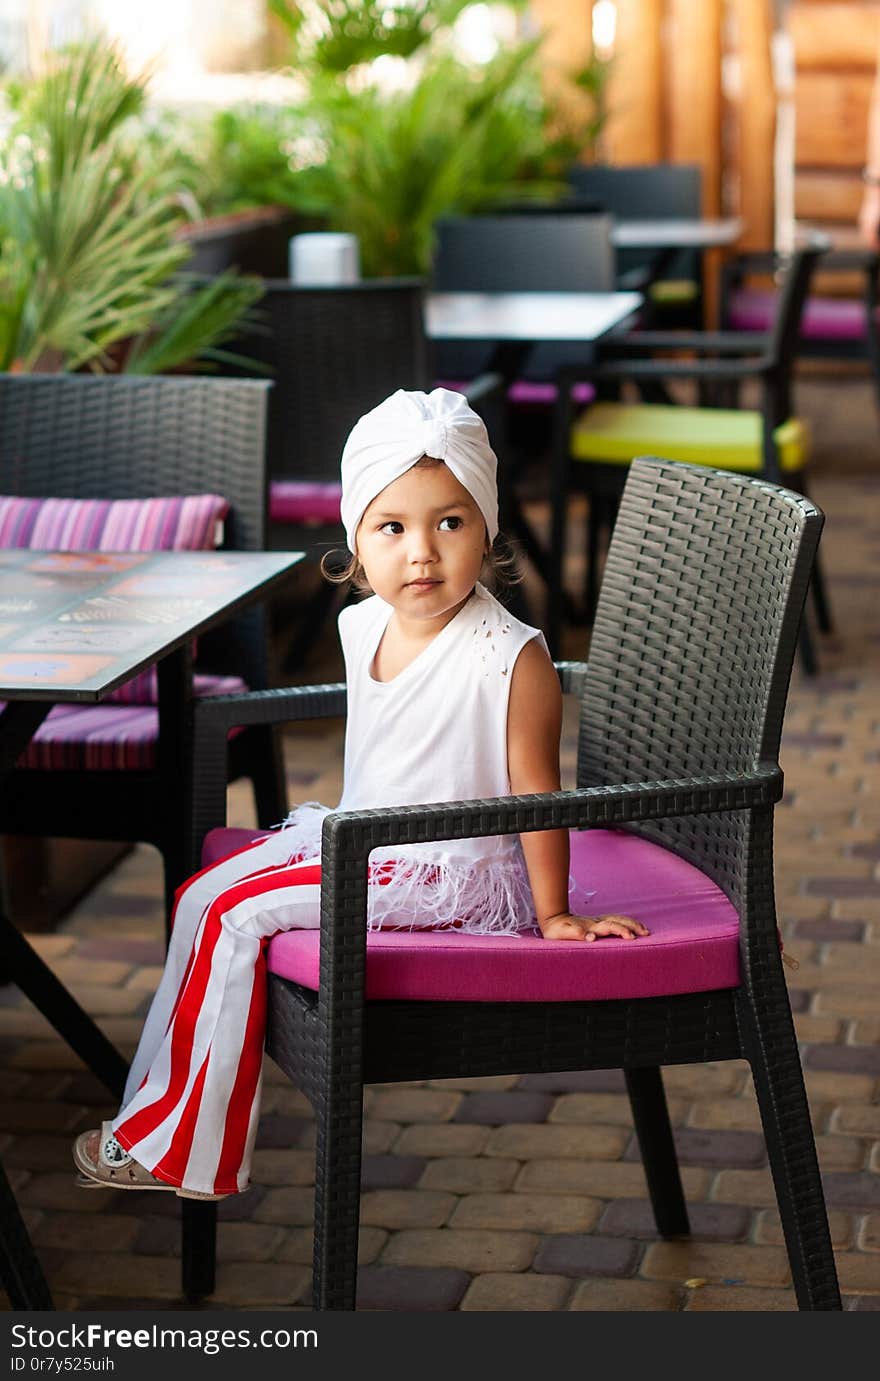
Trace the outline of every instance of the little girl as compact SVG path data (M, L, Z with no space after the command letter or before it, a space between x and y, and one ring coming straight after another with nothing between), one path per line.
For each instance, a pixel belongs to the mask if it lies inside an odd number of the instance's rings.
M375 593L341 613L339 621L348 695L343 795L338 810L386 807L559 790L561 691L542 635L507 612L478 580L498 532L496 462L484 425L459 393L437 388L429 394L399 391L357 421L342 455L342 518L352 558L348 575ZM114 1120L77 1138L73 1155L84 1187L173 1190L184 1197L215 1199L246 1190L257 1126L265 1017L262 974L264 940L281 930L319 925L321 825L328 809L312 803L295 810L281 829L194 876L178 891L167 963L131 1068L121 1109ZM379 849L370 856L369 927L457 927L471 933L512 933L538 925L547 940L636 939L648 930L627 916L582 916L570 910L568 834L561 830Z

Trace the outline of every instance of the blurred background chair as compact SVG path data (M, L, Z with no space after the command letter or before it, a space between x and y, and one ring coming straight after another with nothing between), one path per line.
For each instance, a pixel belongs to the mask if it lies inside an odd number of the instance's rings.
M623 1068L659 1234L687 1235L689 1228L660 1066L744 1058L751 1066L799 1308L841 1308L816 1152L776 928L772 855L773 807L783 788L777 758L796 635L823 517L808 500L764 482L711 469L641 458L630 468L603 581L588 664L559 664L563 689L579 697L581 712L576 790L539 796L330 816L324 828L321 930L281 933L270 942L268 1052L315 1107L317 1126L313 1304L319 1309L353 1309L355 1300L364 1083ZM571 829L572 873L594 892L591 907L634 914L650 926L650 937L585 946L552 945L538 937L366 931L367 857L378 846L547 828ZM199 763L193 839L226 817L221 755L230 726L344 714L345 686L332 684L202 702L195 709L195 752ZM185 1242L185 1279L190 1293L209 1293L213 1285L213 1205L189 1204L191 1231ZM253 839L253 831L215 829L206 835L201 862L212 862Z
M368 279L352 285L308 287L270 279L258 308L263 319L259 330L237 340L234 350L253 359L274 381L268 407L269 543L273 548L305 550L312 569L296 584L301 597L296 609L285 603L276 604L275 622L284 625L279 638L285 670L300 670L341 596L338 587L327 582L316 568L326 552L345 551L345 537L340 518L340 458L346 437L357 419L397 389L431 389L423 314L423 281L414 279ZM494 431L491 403L499 381L484 378L470 381L464 392Z
M875 398L880 410L880 325L878 321L878 279L880 275L880 255L867 250L828 250L817 267L824 283L833 283L836 278L844 284L855 276L862 281L860 297L810 294L805 302L796 349L797 357L837 360L866 359L869 365ZM777 252L737 254L723 264L721 280L721 325L724 330L753 332L769 330L778 308L779 288L772 282L785 258Z
M0 374L0 495L12 500L56 501L55 548L92 548L105 516L103 505L82 506L85 500L137 501L129 549L220 545L229 550L256 551L266 548L265 416L269 383L242 379ZM153 668L97 706L56 706L38 730L0 803L0 833L152 843L162 854L169 911L172 891L183 877L187 846L162 803L184 789L177 761L158 761L157 676ZM251 609L199 640L194 695L269 686L265 612ZM270 729L238 733L230 745L230 773L252 781L258 819L267 827L283 818L285 791L279 744ZM49 511L40 505L9 502L3 544L34 547L36 509L44 521ZM197 519L185 533L179 505L161 503L171 496L193 496Z
M568 169L567 180L575 197L588 199L618 220L653 220L698 219L702 213L701 171L698 165L668 164L621 166L575 164ZM703 258L699 250L660 251L625 248L616 250L616 270L618 277L639 272L647 276L647 296L651 323L668 328L681 326L699 330L703 325Z
M576 490L589 496L585 600L585 615L590 621L597 597L599 550L602 532L612 527L629 464L636 455L652 454L790 483L801 492L805 491L809 436L794 412L791 379L801 314L813 269L828 243L820 237L791 256L780 290L777 315L771 330L763 334L727 333L641 332L608 346L596 373L597 380L671 383L690 379L716 391L718 403L735 402L725 390L751 380L760 388L759 405L751 409L599 401L579 414L569 388L561 388L556 461L552 490L553 506L547 633L551 650L558 647L560 634L562 562L566 539L568 495ZM820 629L829 631L831 620L819 565L813 572L813 594ZM815 658L805 622L802 647L806 670L815 670Z

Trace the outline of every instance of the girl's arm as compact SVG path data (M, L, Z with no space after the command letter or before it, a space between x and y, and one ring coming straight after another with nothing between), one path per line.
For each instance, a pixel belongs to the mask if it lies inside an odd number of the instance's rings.
M559 750L562 719L562 697L557 674L544 648L534 639L523 648L516 661L511 682L507 733L509 774L512 794L540 793L560 790ZM609 935L631 939L649 933L642 924L625 916L610 915L591 917L573 916L569 911L568 887L569 871L569 842L567 830L528 832L520 835L539 926L546 939L594 939Z

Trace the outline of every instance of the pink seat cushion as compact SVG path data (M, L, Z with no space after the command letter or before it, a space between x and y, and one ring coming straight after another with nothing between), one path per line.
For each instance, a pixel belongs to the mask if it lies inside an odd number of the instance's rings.
M849 299L813 297L807 299L801 324L801 335L803 339L818 340L862 341L866 337L865 309L861 302ZM748 289L741 289L732 294L729 317L731 329L758 332L769 330L774 322L778 296L773 292Z
M367 997L377 999L488 1001L567 1001L646 997L733 987L740 983L737 912L719 888L699 870L659 846L620 831L594 830L571 834L572 874L584 889L592 890L590 913L613 912L632 915L648 926L652 934L633 941L605 939L592 943L547 942L536 932L510 937L464 935L455 931L371 931L367 941ZM319 986L319 932L291 931L273 937L268 950L269 971L314 990ZM257 831L215 830L206 836L202 863L208 865L259 836Z
M557 396L557 387L553 382L535 381L520 379L513 382L507 390L507 400L517 406L549 406L555 403ZM595 399L595 389L589 382L579 382L573 386L572 395L575 402L585 407ZM469 383L462 381L440 381L435 385L460 392L466 392Z
M275 480L270 485L270 519L274 522L307 526L327 525L340 523L341 484L334 482L323 483L287 480Z
M38 770L86 770L95 771L150 770L155 767L158 732L158 708L154 706L103 703L92 705L59 704L52 709L37 731L17 765ZM238 676L195 675L193 679L194 694L199 697L243 692L248 688ZM242 731L235 729L233 735Z

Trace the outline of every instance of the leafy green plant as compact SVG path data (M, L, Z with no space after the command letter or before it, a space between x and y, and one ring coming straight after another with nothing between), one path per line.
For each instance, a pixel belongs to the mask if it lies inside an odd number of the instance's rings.
M260 282L226 275L196 290L179 275L192 251L176 236L185 216L172 170L160 162L141 165L122 136L126 121L143 107L143 82L128 77L117 52L98 38L54 56L46 73L31 84L18 84L10 93L15 120L12 135L0 153L0 367L5 369L167 369L200 359L210 365L211 353L232 331L242 312L262 294Z

